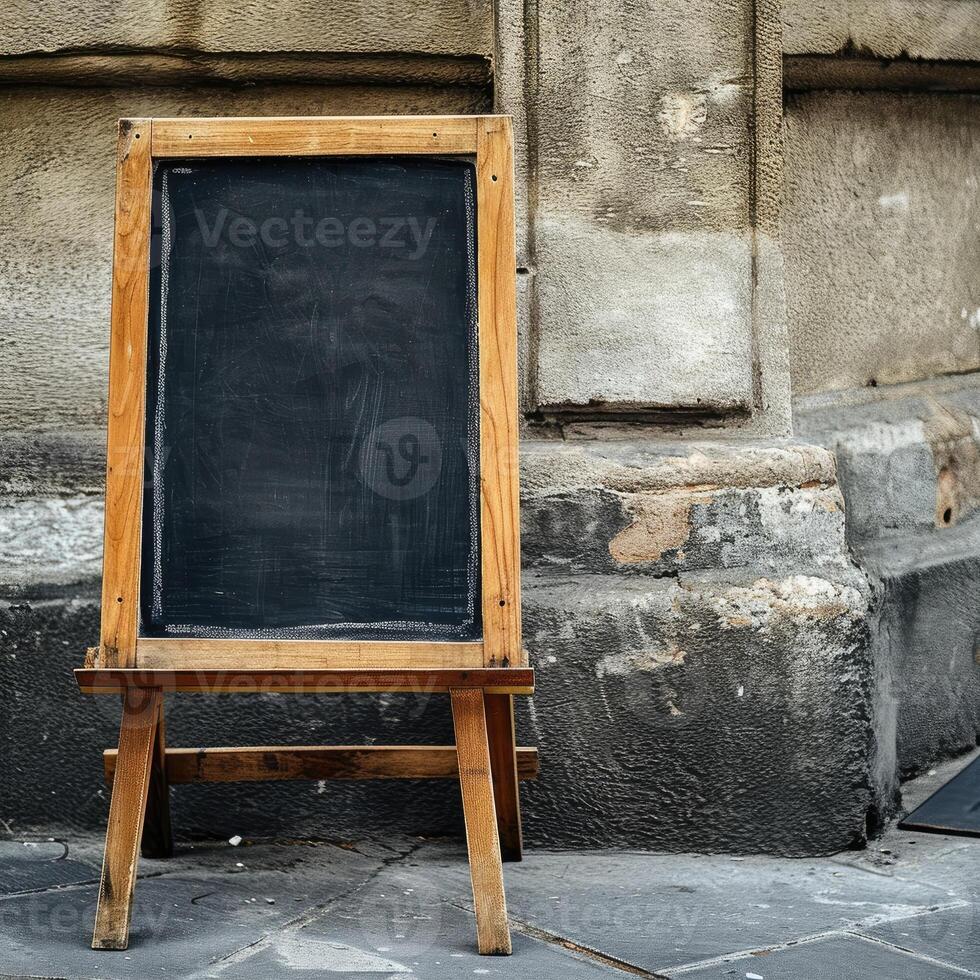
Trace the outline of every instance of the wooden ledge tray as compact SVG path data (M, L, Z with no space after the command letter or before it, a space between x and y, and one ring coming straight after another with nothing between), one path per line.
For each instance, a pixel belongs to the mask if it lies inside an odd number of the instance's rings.
M446 693L453 689L484 689L493 694L531 695L534 689L533 669L528 668L432 669L326 669L304 670L282 669L240 670L146 670L113 668L92 668L73 671L80 690L83 694L119 694L130 688L147 688L188 693L353 693L394 692L421 694Z

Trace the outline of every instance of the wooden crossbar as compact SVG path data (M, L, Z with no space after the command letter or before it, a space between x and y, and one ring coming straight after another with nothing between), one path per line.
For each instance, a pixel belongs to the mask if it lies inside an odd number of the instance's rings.
M459 775L457 751L455 745L383 746L356 746L276 746L189 748L167 748L165 752L165 773L168 784L188 784L204 782L264 781L299 779L457 779ZM536 748L518 747L516 751L517 777L521 780L534 780L538 774L538 753ZM112 783L117 763L118 751L110 748L103 755L106 783Z

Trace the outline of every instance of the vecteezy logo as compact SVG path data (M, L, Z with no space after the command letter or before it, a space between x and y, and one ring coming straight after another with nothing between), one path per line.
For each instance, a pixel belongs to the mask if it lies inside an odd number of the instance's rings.
M211 250L224 240L235 248L252 249L260 242L268 248L279 249L294 245L304 249L318 247L329 249L341 248L347 245L359 249L383 248L411 261L422 258L426 253L437 224L437 218L429 216L425 221L414 215L372 217L356 216L346 222L335 216L311 215L297 208L288 219L281 215L271 215L261 219L232 213L222 205L212 215L199 208L194 211L203 245Z
M413 499L427 493L435 484L440 474L442 455L438 434L430 423L418 417L404 417L386 421L373 429L362 444L359 461L361 481L378 495L395 500Z

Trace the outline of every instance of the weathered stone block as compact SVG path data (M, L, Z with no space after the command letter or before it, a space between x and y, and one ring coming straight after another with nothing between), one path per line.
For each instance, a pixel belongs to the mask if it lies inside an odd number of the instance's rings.
M549 834L547 817L558 812L571 785L575 806L565 806L563 838L588 844L604 839L674 849L773 849L787 854L831 850L857 842L890 801L874 767L874 678L867 637L871 589L846 552L842 506L831 454L809 445L528 443L522 453L525 638L539 677L530 719L548 771L528 793L531 832Z
M778 22L772 5L671 2L623 17L609 17L583 6L536 8L536 17L518 24L511 4L505 4L504 35L528 46L530 59L524 88L502 85L507 100L518 103L517 91L532 93L527 109L530 246L536 273L533 319L538 357L532 373L531 401L547 413L627 412L662 407L740 416L781 411L774 399L758 399L756 390L755 335L779 328L765 317L781 287L752 296L757 283L780 278L777 264L768 262L755 278L753 228L778 183L778 149L765 135L778 116ZM765 357L763 386L767 391L779 373L776 361Z
M928 532L908 536L902 541L891 540L866 551L866 564L882 583L882 613L874 651L882 661L879 680L883 722L895 735L894 763L902 779L918 774L935 762L973 748L980 739L980 570L980 516L951 532Z
M800 435L833 449L847 506L847 538L858 551L889 537L899 539L910 531L948 530L980 508L980 380L970 376L880 391L868 390L819 396L797 402L796 426Z
M810 574L736 582L689 575L670 580L529 573L525 578L526 637L539 678L529 722L542 756L541 781L526 790L529 836L553 843L646 845L669 850L740 850L799 854L835 851L864 839L867 813L878 805L869 767L871 674L866 638L867 591L859 584L844 584Z
M533 498L524 506L525 560L533 567L551 566L577 572L634 574L664 576L686 571L751 567L772 572L814 563L841 566L845 559L841 550L828 551L830 543L843 538L843 502L838 488L808 488L775 487L717 491L677 490L656 493L618 494L599 489L589 494Z
M872 0L856 4L848 0L786 0L783 4L784 49L787 54L845 54L884 59L924 59L968 62L980 60L980 11L973 0Z
M82 17L78 10L50 0L30 4L30 16L20 4L7 4L0 15L0 55L14 55L65 50L99 50L170 49L221 52L407 52L456 55L470 53L492 53L492 4L486 0L431 0L409 4L394 2L365 4L352 0L324 4L309 0L290 0L271 6L262 3L219 0L149 0L102 0L87 4Z
M752 397L751 244L747 236L718 232L627 233L578 219L541 217L536 224L538 304L544 324L538 351L538 401L541 409L582 407L618 409L683 406L718 412L749 409Z
M665 576L695 570L752 568L761 573L783 574L804 567L849 568L844 548L843 502L836 485L832 456L816 447L788 443L778 446L611 444L526 442L523 447L523 555L527 567L583 573Z
M876 677L877 767L881 784L918 772L932 763L974 745L980 735L980 670L977 659L980 624L977 597L980 593L980 389L975 376L904 386L893 391L878 389L819 396L800 402L796 425L806 437L835 449L846 507L847 537L856 557L881 593L880 611L871 634Z
M954 95L869 92L812 92L789 96L785 116L785 201L782 222L794 394L917 380L980 369L980 289L975 272L980 259L980 233L975 218L975 176L980 160L980 105L972 98Z

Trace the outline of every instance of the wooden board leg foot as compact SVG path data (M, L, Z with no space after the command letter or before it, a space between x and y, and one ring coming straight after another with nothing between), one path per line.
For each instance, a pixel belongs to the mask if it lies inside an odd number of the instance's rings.
M153 752L163 693L157 688L130 688L125 692L116 769L114 778L106 837L106 843L92 949L127 949L134 886L153 758Z
M479 954L510 955L511 942L507 917L500 849L494 800L484 694L481 689L451 689L451 697L463 807L477 927Z
M169 786L166 773L166 744L163 702L161 700L155 734L145 819L142 834L141 854L145 858L170 858L173 854L173 843L171 826L169 796Z
M506 862L522 861L522 835L515 735L513 695L494 695L485 693L485 700L495 807L502 859Z

